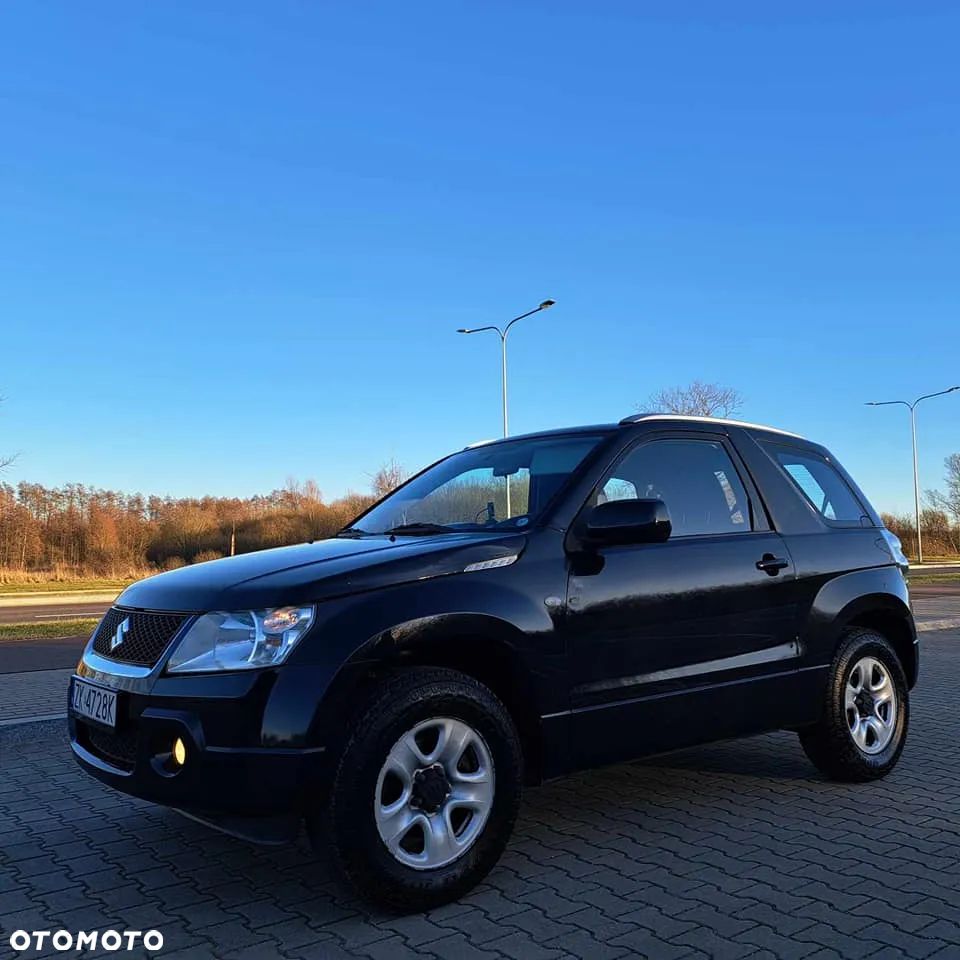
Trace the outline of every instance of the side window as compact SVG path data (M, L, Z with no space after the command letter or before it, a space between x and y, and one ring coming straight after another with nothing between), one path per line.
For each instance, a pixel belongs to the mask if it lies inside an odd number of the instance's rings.
M826 519L833 522L859 524L864 510L842 477L828 461L815 454L792 449L788 447L768 445L777 461L797 487L806 500Z
M661 499L668 507L675 537L747 532L751 530L751 514L747 495L734 466L722 444L705 440L664 439L641 444L626 455L602 483L596 502L601 503L611 500L653 498Z

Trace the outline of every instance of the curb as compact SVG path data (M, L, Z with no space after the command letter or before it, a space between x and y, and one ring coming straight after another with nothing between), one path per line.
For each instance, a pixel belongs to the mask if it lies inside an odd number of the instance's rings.
M0 719L0 727L9 727L24 724L53 721L58 720L66 720L68 714L64 713L45 714L19 718Z

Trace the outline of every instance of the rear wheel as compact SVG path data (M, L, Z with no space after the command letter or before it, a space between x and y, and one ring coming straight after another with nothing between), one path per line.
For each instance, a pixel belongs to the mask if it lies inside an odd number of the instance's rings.
M823 715L818 724L800 732L801 743L808 756L821 772L833 779L852 782L872 780L885 776L897 763L905 741L909 720L909 696L903 668L890 643L877 631L856 627L846 634L833 661L828 679Z
M507 710L491 691L471 677L443 668L414 668L388 677L367 699L345 747L327 800L308 816L308 831L315 844L332 851L335 864L361 895L370 900L402 910L425 910L459 897L479 881L497 861L509 837L521 799L522 759L518 736Z

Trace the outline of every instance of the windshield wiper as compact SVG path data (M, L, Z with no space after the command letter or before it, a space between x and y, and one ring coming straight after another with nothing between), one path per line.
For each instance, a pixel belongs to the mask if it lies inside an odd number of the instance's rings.
M336 537L352 538L356 538L367 535L369 532L357 527L348 527L337 532Z
M425 535L443 533L457 532L455 528L441 524L422 522L413 522L398 525L383 532L388 535L404 534L415 535Z

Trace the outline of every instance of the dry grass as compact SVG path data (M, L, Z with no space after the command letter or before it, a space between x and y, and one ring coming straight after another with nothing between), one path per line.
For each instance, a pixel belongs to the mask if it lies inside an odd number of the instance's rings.
M0 595L15 593L85 591L120 591L132 582L157 573L155 568L121 564L106 571L96 571L80 567L60 565L44 570L25 570L0 567Z
M911 571L908 577L910 584L935 583L954 583L960 586L960 571L956 572L925 573L916 573Z
M134 580L123 579L89 578L91 579L57 580L30 582L6 582L0 581L0 596L14 594L66 592L120 592Z
M63 638L91 634L100 618L79 618L67 620L54 621L0 624L0 641L22 641Z

